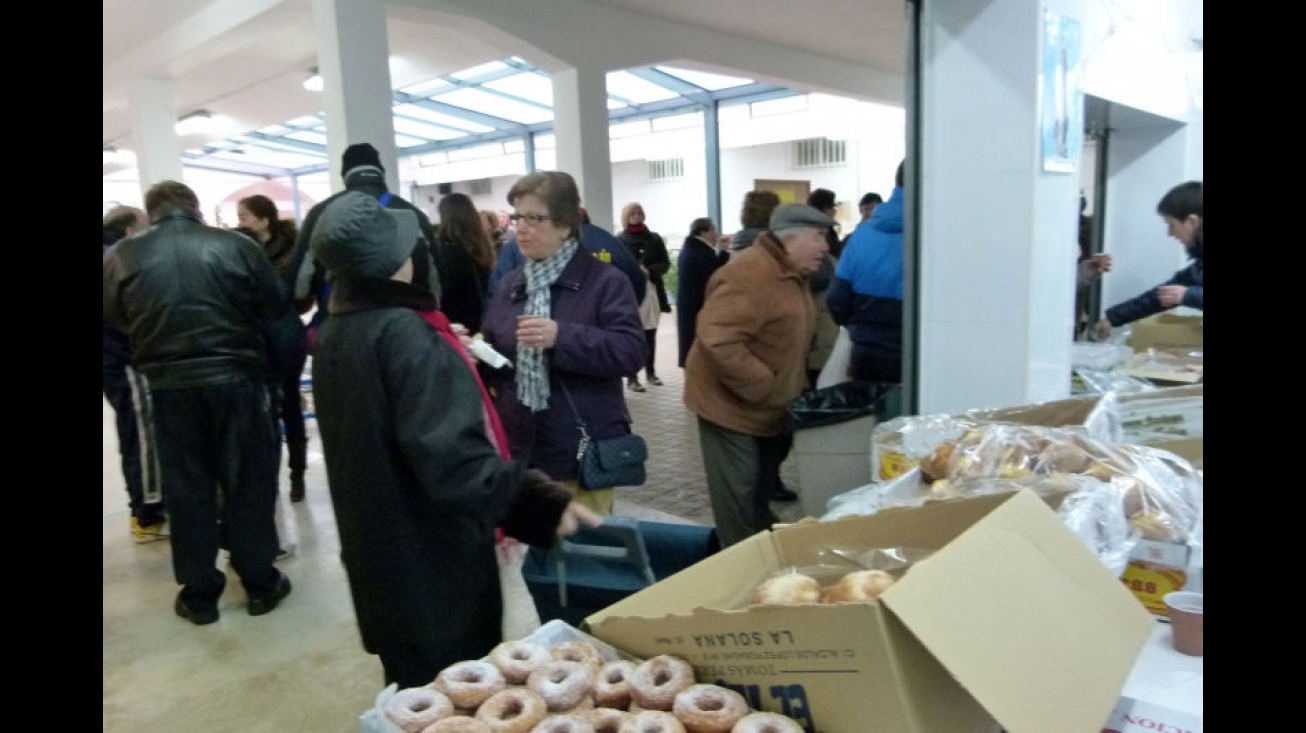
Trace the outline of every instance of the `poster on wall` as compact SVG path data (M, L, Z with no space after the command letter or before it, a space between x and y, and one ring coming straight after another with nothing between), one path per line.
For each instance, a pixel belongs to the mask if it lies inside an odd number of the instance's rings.
M1083 141L1083 93L1080 81L1081 35L1079 22L1044 9L1044 16L1042 45L1043 50L1040 77L1040 123L1043 170L1060 173L1074 173L1080 160Z

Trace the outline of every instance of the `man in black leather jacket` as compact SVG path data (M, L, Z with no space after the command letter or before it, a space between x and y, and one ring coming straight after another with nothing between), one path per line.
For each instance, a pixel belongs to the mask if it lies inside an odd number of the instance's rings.
M110 324L127 334L131 347L131 366L144 380L142 427L154 434L163 493L169 512L174 577L182 587L173 606L178 615L198 625L218 621L218 601L226 585L226 575L215 567L219 548L219 524L225 525L232 566L248 594L248 613L258 616L273 610L290 591L290 581L273 564L279 548L275 518L279 445L266 376L294 350L286 348L296 316L275 268L253 241L237 233L203 224L196 193L181 182L165 181L151 186L144 199L152 228L119 241L104 257L103 312Z

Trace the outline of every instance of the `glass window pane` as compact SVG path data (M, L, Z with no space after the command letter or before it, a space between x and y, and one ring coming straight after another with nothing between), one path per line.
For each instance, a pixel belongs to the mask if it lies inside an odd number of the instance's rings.
M460 80L465 80L511 68L500 61L496 60L450 74L451 77Z
M639 104L670 99L680 96L675 92L639 77L626 71L617 71L606 74L608 93Z
M452 127L469 132L477 133L493 131L494 128L456 116L432 110L413 104L402 104L394 107L394 112L425 120L431 122Z
M553 99L551 80L541 74L528 72L501 79L485 82L482 86L552 107Z
M312 130L298 130L285 135L286 138L293 139L325 146L329 143L326 134Z
M464 137L469 133L431 125L418 121L396 116L394 120L395 131L409 136L425 138L429 140L449 140Z
M640 120L636 121L617 124L609 126L609 134L610 138L623 138L647 134L651 132L651 128L648 120Z
M435 96L434 100L450 104L523 124L532 124L553 120L552 110L510 100L480 89L470 88L463 88Z
M745 85L753 83L751 79L730 76L666 66L655 66L657 70L674 76L692 84L714 91Z
M436 78L430 80L399 89L400 92L417 97L428 97L445 89L451 88L453 85L441 78Z
M653 131L663 131L687 128L700 126L702 123L702 116L700 112L690 112L692 113L674 115L665 117L657 117L650 120Z

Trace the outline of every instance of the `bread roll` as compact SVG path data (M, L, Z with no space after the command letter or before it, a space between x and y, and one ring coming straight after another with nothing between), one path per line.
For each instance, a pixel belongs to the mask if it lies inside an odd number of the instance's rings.
M822 592L822 603L853 602L876 602L881 594L896 581L895 577L886 571L873 569L850 572Z
M760 583L753 591L750 602L754 605L790 605L820 602L821 590L819 583L812 577L801 573L793 572L776 575Z

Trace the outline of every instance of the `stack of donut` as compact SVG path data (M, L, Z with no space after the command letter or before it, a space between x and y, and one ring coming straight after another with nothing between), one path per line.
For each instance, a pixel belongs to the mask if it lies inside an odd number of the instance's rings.
M606 661L595 645L582 641L563 642L549 646L526 640L499 643L485 661L462 661L443 669L429 685L398 690L382 708L386 717L406 733L802 733L802 726L783 715L751 711L740 694L723 686L696 683L692 666L676 656L660 655L639 663L624 660Z
M750 598L750 605L792 605L818 603L865 602L877 602L880 595L896 581L895 575L875 568L846 573L832 584L823 587L814 576L795 571L779 573L768 578L757 585Z

